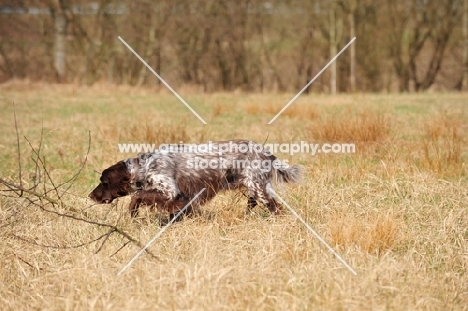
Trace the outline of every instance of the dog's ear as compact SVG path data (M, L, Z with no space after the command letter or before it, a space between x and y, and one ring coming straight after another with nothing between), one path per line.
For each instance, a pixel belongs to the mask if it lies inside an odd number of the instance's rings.
M133 164L132 158L127 158L129 159L126 159L123 161L124 163L127 167L131 167Z

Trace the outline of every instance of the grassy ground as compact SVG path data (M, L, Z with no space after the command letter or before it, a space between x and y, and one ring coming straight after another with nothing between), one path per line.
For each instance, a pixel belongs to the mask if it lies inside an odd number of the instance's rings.
M98 182L98 172L119 160L133 155L118 153L117 143L144 143L199 142L239 138L281 143L302 141L356 143L355 154L290 155L278 153L278 157L306 166L306 175L302 184L285 188L280 194L325 240L331 244L358 273L355 277L291 215L271 217L264 208L256 208L254 215L244 216L246 199L240 194L226 192L204 207L201 215L178 223L167 230L150 248L159 261L144 253L119 278L115 275L140 249L132 243L117 251L127 241L118 234L111 235L100 250L101 241L77 247L106 233L108 229L41 210L40 203L32 205L8 192L2 192L0 204L0 304L3 310L36 309L69 310L156 310L160 309L221 310L416 310L421 309L468 310L468 168L467 94L455 93L437 94L302 96L271 125L266 124L294 94L274 95L219 94L205 95L180 93L209 124L204 126L173 95L146 90L107 86L91 87L9 84L0 87L1 130L0 151L0 178L30 187L37 178L34 155L28 142L42 154L55 185L68 180L79 168L87 152L89 131L91 146L86 165L59 205L43 204L57 212L115 225L145 244L158 232L163 216L145 209L137 219L131 219L126 209L128 197L110 205L92 205L85 197ZM18 176L18 156L12 102L16 110L21 151L21 182ZM41 185L43 192L53 187L49 181Z

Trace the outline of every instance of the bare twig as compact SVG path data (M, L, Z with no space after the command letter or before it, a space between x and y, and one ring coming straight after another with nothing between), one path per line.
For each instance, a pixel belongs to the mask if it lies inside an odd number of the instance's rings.
M43 194L38 193L33 190L27 189L20 185L17 185L13 183L7 181L2 178L0 178L0 183L4 184L6 186L11 189L16 189L20 191L24 192L33 196L44 199L50 203L57 205L61 204L60 203L60 202L47 196Z
M35 172L33 185L32 189L33 189L38 186L41 181L41 172L39 166L39 155L41 151L43 141L43 137L44 127L43 120L42 118L41 125L41 129L39 146L37 152L37 159L34 159L32 156L32 159L35 164Z
M30 202L38 207L45 212L51 213L61 217L63 217L99 226L108 228L113 230L127 239L142 249L144 245L136 239L118 227L114 225L99 222L87 219L73 215L63 213L45 208L43 204L39 204L31 199L26 197ZM59 205L68 209L73 209L62 202L49 197L45 194L38 193L32 190L26 189L23 187L7 181L0 177L0 183L1 183L9 187L12 187L22 191L40 200L44 200L54 205ZM158 259L158 257L148 250L144 250L154 259Z
M36 270L38 269L31 264L25 260L23 259L19 256L15 254L16 259L17 258L21 261L26 264L30 267L35 270Z
M36 163L36 175L37 175L39 163L40 162L44 171L52 185L53 188L45 192L46 194L50 191L55 191L59 199L70 189L73 183L76 179L81 173L87 161L90 150L91 144L91 134L89 131L88 149L85 158L78 171L68 180L57 185L56 186L46 168L45 161L40 158L40 151L42 143L42 130L41 132L41 140L38 151L32 145L32 144L27 137L24 137L28 143L31 149L37 157L36 161L32 160ZM61 195L59 194L58 189L65 184L69 184L69 186L63 191ZM35 183L29 190L36 188L39 183Z
M18 175L19 181L21 188L22 186L22 175L21 158L21 154L19 137L19 133L17 124L16 111L16 107L13 101L14 122L17 140L17 144L18 164L18 170L19 168ZM23 194L21 191L19 195L21 197Z
M105 237L97 251L94 253L96 254L100 252L104 245L106 241L107 241L111 234L115 232L116 231L112 229L108 231L105 235Z
M269 135L269 133L268 133L262 145L266 145L264 144L268 141Z
M41 244L18 235L10 234L12 237L40 247L60 249L68 249L79 248L90 244L102 240L96 252L100 252L112 234L115 233L127 240L124 245L117 250L114 255L129 243L135 244L138 248L143 248L143 244L124 230L117 226L121 218L119 217L115 224L92 220L87 218L82 210L77 210L72 206L64 203L62 197L67 193L84 169L88 158L91 146L91 133L88 131L88 146L85 158L76 172L72 177L61 183L55 183L47 167L47 162L45 156L41 154L44 135L44 128L43 123L41 129L41 136L39 145L36 149L28 138L24 137L33 153L31 158L35 165L35 175L32 183L32 187L23 183L21 160L21 152L18 125L16 117L16 109L13 102L18 159L18 174L19 182L6 180L0 177L0 182L4 187L0 191L14 193L15 196L9 194L9 198L22 199L22 208L11 214L7 219L9 223L5 225L3 223L0 228L8 226L18 220L11 219L30 206L37 208L46 213L99 227L108 228L105 234L103 234L92 240L77 245L67 246L58 246ZM160 259L150 251L146 250L144 251L154 259ZM57 211L57 207L65 209L65 212ZM41 183L43 187L38 187Z
M127 245L131 242L129 241L128 241L122 245L118 250L111 255L109 256L112 257L115 255Z
M62 196L71 188L73 182L78 178L87 162L91 146L91 133L89 130L88 135L88 148L86 153L85 158L78 171L68 180L63 183L58 185L58 187L60 187L65 184L70 183L68 187L63 191Z
M58 246L41 244L31 240L26 239L20 236L13 234L11 234L11 236L17 239L27 243L45 248L60 249L74 249L89 245L90 244L94 242L96 242L109 235L109 232L106 233L90 241L76 245L70 246Z
M46 194L50 191L51 191L55 190L55 191L59 199L60 197L57 188L57 187L54 183L47 169L46 168L45 160L41 159L40 155L35 149L32 145L28 138L25 135L24 137L25 139L28 143L31 149L37 156L38 161L41 163L44 171L49 180L50 181L53 188L49 190L49 191L45 190L45 184L44 187L44 193ZM38 186L33 185L33 187L29 189L32 190Z
M13 213L5 218L5 221L9 221L10 219L14 217L20 213L21 209L16 209ZM0 229L3 228L7 227L13 224L19 220L13 220L13 221L5 223L0 226ZM23 204L20 206L23 207L24 205L24 201Z

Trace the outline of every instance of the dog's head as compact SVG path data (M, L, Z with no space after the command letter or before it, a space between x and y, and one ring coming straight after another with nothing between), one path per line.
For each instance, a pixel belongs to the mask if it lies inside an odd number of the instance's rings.
M100 184L89 194L89 198L93 200L94 202L103 204L111 203L114 199L128 195L134 192L137 188L137 183L135 179L136 173L138 169L138 159L134 158L119 162L104 170L100 178Z

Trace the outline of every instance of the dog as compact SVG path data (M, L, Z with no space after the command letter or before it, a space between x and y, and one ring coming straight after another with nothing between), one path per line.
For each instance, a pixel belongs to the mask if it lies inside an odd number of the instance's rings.
M193 199L194 200L187 209L187 214L192 213L195 209L211 200L217 193L227 190L246 189L248 193L247 214L256 206L258 201L267 207L272 214L276 215L281 213L281 206L268 191L268 187L272 187L272 183L295 183L300 182L303 168L299 165L290 166L280 160L261 145L249 140L230 140L197 145L184 144L178 145L165 145L153 152L139 154L137 158L130 158L119 162L106 169L102 173L99 185L88 195L94 202L106 204L119 197L132 194L129 210L132 217L137 216L140 205L157 206L158 209L169 212L172 218ZM204 190L199 196L195 197L203 188Z

